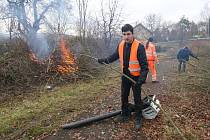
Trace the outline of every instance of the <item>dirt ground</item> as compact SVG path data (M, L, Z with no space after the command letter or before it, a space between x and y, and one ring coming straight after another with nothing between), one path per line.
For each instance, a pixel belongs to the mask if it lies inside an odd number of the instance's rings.
M147 94L155 94L160 101L163 108L172 119L176 125L182 132L187 139L195 139L210 140L210 96L209 92L198 92L193 90L185 89L185 87L179 86L183 83L175 84L178 78L182 78L182 74L177 74L177 63L176 59L164 59L168 57L167 53L168 54L172 54L174 52L159 54L160 61L160 65L157 66L159 83L151 83L150 79L147 80L146 84L143 85L142 98ZM147 120L143 119L143 126L141 130L136 130L134 127L134 114L130 121L126 123L119 123L116 119L116 117L110 118L93 124L78 128L69 130L62 130L62 128L55 132L53 132L50 136L41 138L39 139L52 140L70 140L68 139L91 140L102 139L107 140L111 139L118 140L136 140L134 139L143 140L156 140L181 139L180 135L176 131L169 121L164 116L162 110L154 120ZM119 76L115 78L119 84L107 87L107 88L103 94L107 96L99 96L94 99L88 106L87 111L82 113L75 118L74 121L94 116L115 110L120 109L120 80ZM133 102L133 96L130 97L130 102ZM69 123L73 121L71 120Z

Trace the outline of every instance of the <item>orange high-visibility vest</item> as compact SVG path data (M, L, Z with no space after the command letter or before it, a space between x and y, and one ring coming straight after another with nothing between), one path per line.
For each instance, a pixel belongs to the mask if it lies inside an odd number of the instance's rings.
M145 49L148 62L149 61L158 61L156 52L155 45L151 43L149 43L147 48L146 46Z
M130 55L129 64L129 68L128 68L130 72L131 75L136 76L140 76L140 66L139 62L137 58L137 53L138 47L140 43L138 40L134 39L133 43L132 43ZM118 49L119 57L121 68L122 72L123 70L123 56L124 52L125 42L126 41L122 40L119 45Z

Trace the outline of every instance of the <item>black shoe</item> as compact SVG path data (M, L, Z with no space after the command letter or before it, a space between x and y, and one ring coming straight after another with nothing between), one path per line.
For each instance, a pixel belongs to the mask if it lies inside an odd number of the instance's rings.
M128 122L130 117L131 116L119 115L117 118L118 121L121 122Z
M159 81L155 80L157 81L152 81L152 83L159 83Z
M137 130L141 128L142 126L142 119L136 119L135 122L135 127Z

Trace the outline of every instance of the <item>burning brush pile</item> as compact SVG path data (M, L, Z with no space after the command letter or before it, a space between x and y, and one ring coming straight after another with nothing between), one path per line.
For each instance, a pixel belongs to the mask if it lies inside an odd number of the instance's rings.
M50 71L51 71L62 74L71 74L77 71L78 69L78 67L75 60L74 56L70 51L70 50L66 48L66 45L63 37L61 37L60 46L59 46L60 48L54 51L49 59L50 65L51 65L50 67Z
M30 59L38 64L43 65L47 65L46 73L50 74L54 74L62 76L63 75L65 75L64 77L66 77L66 75L72 75L73 74L78 70L78 65L77 67L76 61L73 54L66 46L66 44L63 36L61 36L59 43L59 47L55 48L49 57L45 60L42 60L42 61L37 58L35 54L31 52L29 53Z
M79 75L75 74L79 71L76 60L73 54L66 46L65 42L64 37L61 37L58 47L56 48L46 60L39 60L33 52L28 50L27 44L23 41L17 40L12 43L8 45L8 51L3 53L0 57L0 88L3 93L10 91L16 91L24 92L27 88L31 89L32 88L43 86L47 84L57 84L61 83L70 82L77 79Z

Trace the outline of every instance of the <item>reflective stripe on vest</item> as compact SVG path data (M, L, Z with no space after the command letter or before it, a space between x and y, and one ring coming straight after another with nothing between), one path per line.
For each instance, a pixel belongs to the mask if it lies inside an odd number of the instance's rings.
M129 68L128 68L130 72L137 72L141 70L140 68L133 69Z
M129 64L139 64L139 62L137 61L129 61Z
M138 47L140 42L135 39L134 40L131 47L130 57L129 62L129 66L128 70L129 70L131 75L135 76L139 76L140 74L140 67L139 62L137 57L137 53ZM125 42L126 41L122 40L119 45L119 46L118 50L120 63L121 67L122 72L123 70L123 56L124 52Z

